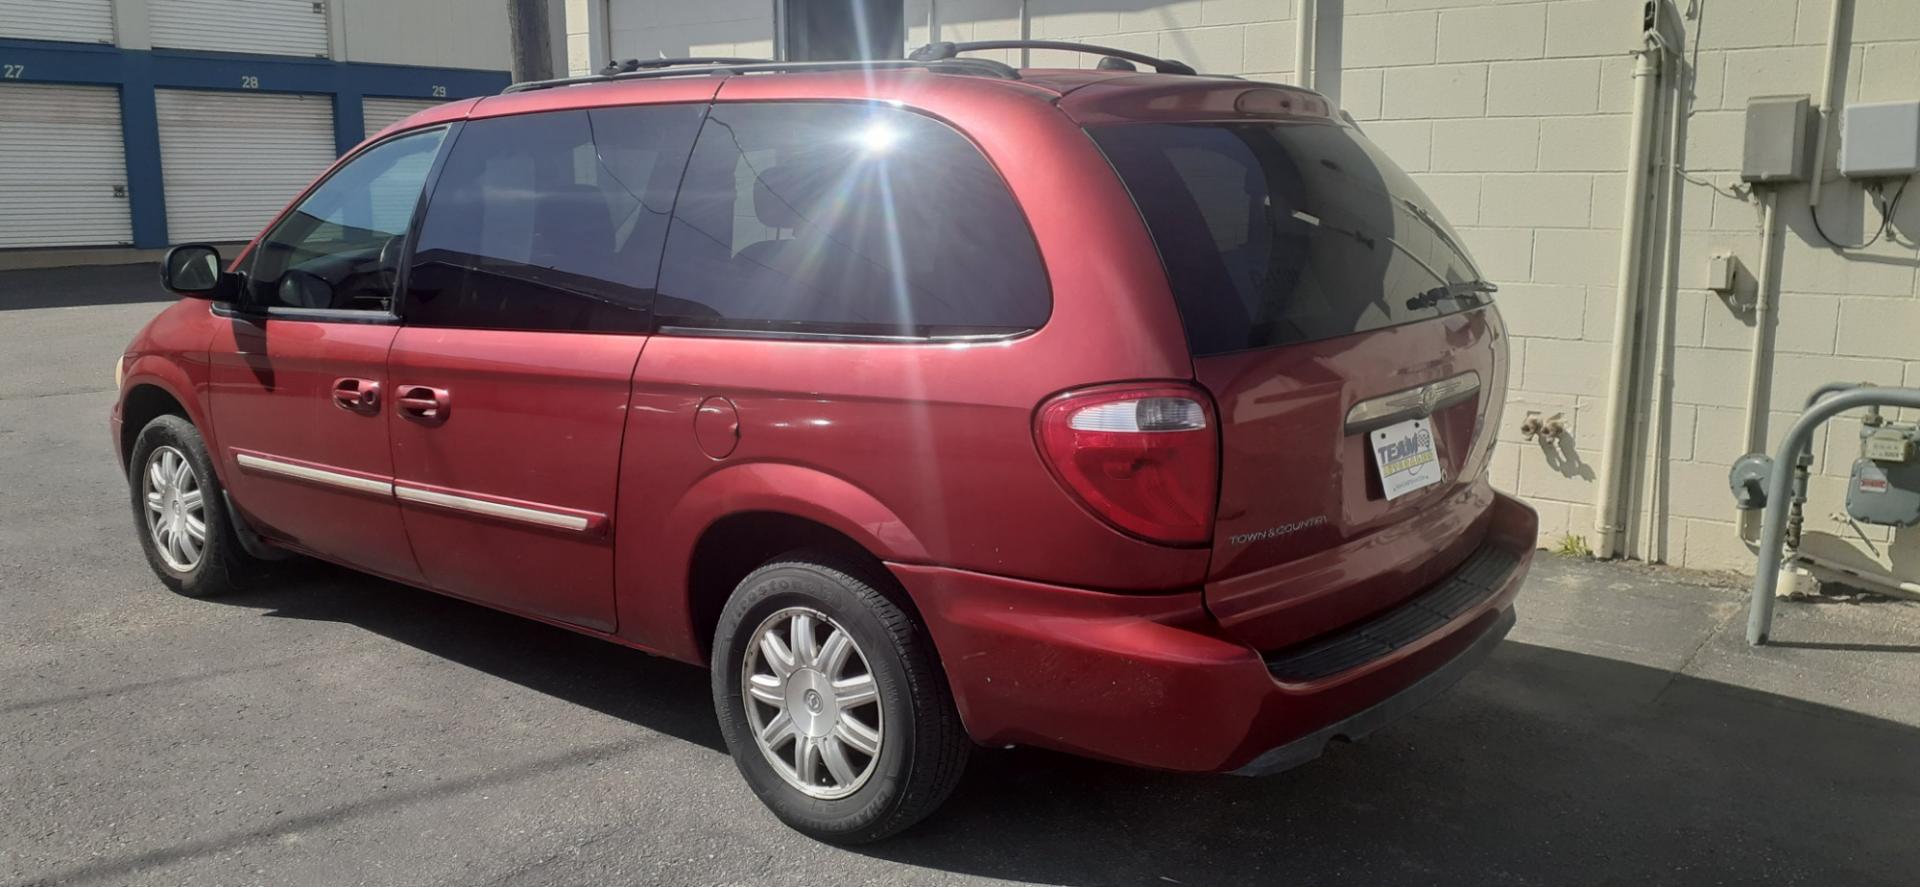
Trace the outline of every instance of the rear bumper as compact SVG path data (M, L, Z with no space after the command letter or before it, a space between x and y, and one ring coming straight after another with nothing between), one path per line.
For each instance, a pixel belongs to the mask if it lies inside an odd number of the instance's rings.
M1456 681L1494 647L1513 623L1512 603L1530 564L1538 523L1530 507L1499 495L1481 549L1497 569L1462 570L1396 609L1297 649L1267 655L1225 635L1206 611L1199 592L1147 596L1100 593L933 567L890 565L915 600L932 633L969 734L982 745L1031 745L1142 766L1179 771L1269 773L1311 760L1333 738L1357 738L1406 713ZM1338 671L1325 668L1330 651L1338 660ZM1472 583L1471 595L1449 583Z

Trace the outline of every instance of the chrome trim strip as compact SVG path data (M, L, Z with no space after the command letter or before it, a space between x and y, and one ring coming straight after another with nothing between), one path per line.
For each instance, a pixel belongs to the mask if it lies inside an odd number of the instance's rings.
M393 489L394 495L402 501L431 505L556 528L585 532L591 525L587 517L499 503L396 484Z
M235 453L236 462L243 468L269 473L357 491L382 495L393 495L392 483L242 453Z
M1477 372L1470 370L1445 379L1362 401L1351 407L1346 417L1346 434L1359 434L1407 419L1428 417L1438 410L1467 400L1479 391L1482 383Z
M715 327L704 327L663 324L656 329L662 335L679 335L692 337L841 342L901 343L914 344L962 344L1011 340L1032 333L1033 329L1023 329L997 333L932 335L926 336L852 333Z

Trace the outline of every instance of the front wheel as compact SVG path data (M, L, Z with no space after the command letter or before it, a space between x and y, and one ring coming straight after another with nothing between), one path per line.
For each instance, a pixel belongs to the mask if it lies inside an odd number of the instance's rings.
M144 552L155 574L171 589L189 597L213 597L240 589L263 565L243 549L227 513L222 488L201 435L189 421L173 415L161 415L140 430L128 464L131 502Z
M712 689L721 728L736 763L752 789L784 823L819 840L845 844L872 842L904 830L934 812L958 783L970 747L930 642L909 615L879 590L885 580L872 568L827 554L801 552L774 560L743 579L725 607L715 636Z

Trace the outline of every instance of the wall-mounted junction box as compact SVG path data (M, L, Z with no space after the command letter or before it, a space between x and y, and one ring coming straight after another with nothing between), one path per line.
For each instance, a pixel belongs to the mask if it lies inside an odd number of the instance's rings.
M1706 286L1708 290L1723 296L1731 295L1736 291L1738 260L1731 254L1713 254L1709 259Z
M1808 165L1808 127L1810 99L1805 95L1759 96L1749 99L1745 119L1745 136L1741 180L1751 183L1783 183L1804 181Z
M1850 178L1901 178L1920 171L1920 100L1850 105L1842 112L1840 171Z

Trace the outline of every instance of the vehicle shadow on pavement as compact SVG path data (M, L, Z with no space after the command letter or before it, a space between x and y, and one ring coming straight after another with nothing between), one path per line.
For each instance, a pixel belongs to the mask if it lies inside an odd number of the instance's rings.
M724 742L713 716L707 671L514 615L322 563L300 559L282 564L268 590L214 599L220 603L265 610L268 617L337 622L355 626L475 670L652 730L724 753Z
M1478 672L1411 717L1357 744L1335 744L1322 759L1287 773L1260 779L1156 773L1035 750L978 750L956 795L931 820L895 839L845 852L951 873L1051 884L1489 884L1718 883L1910 884L1920 856L1920 730L1891 721L1606 658L1507 641ZM221 599L274 617L347 623L514 683L710 749L722 749L704 671L510 615L323 565L302 563L268 591Z
M862 852L908 864L1048 884L1436 884L1759 883L1908 884L1920 865L1920 730L1854 713L1598 657L1509 641L1475 674L1414 716L1355 745L1335 744L1320 761L1265 779L1163 775L1034 751L979 754L953 801L922 828Z

